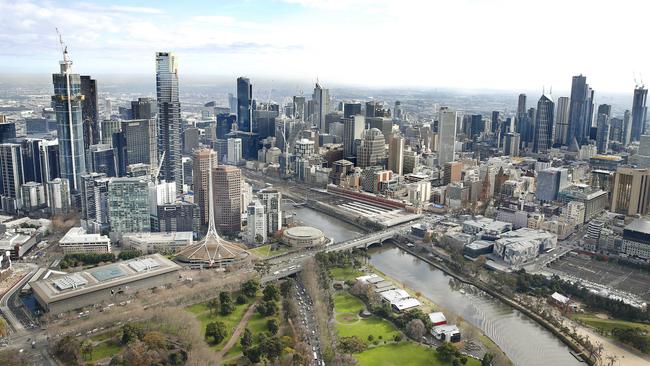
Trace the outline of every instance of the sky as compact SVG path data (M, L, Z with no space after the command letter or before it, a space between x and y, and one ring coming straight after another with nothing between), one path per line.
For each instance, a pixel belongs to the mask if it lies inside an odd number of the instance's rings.
M130 1L0 0L0 61L6 74L50 74L57 71L61 53L55 27L61 31L77 72L84 74L153 74L155 51L173 51L179 59L179 73L189 75L240 76L320 81L325 85L332 84L377 87L449 88L507 90L570 90L571 76L583 73L596 92L631 92L637 79L650 78L647 16L650 5L647 1L516 0L280 0Z

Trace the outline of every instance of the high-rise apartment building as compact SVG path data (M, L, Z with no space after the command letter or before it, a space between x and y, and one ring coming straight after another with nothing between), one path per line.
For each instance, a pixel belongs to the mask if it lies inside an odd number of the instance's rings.
M158 114L158 150L165 154L160 173L160 179L170 182L178 182L177 186L177 193L182 193L182 188L181 180L182 174L182 153L181 138L182 128L180 110L178 75L178 67L176 58L174 54L169 52L156 52L156 71Z
M461 162L446 162L443 168L443 185L447 185L453 182L459 182L461 181L463 165Z
M0 181L0 194L2 198L3 204L8 203L6 200L11 200L10 208L3 206L6 211L12 211L20 207L21 193L21 185L25 183L23 173L23 162L21 152L21 145L13 143L2 143L0 146L0 170L1 174Z
M457 112L446 107L442 107L439 111L438 120L438 166L443 168L445 163L455 161L455 142L457 122ZM497 119L498 117L498 111L497 113Z
M609 115L605 113L599 113L597 117L597 129L596 146L598 154L605 154L608 150L610 130L610 119Z
M241 172L237 167L220 165L212 170L213 175L212 184L213 182L214 211L214 217L217 230L229 233L237 233L241 231Z
M110 234L113 239L119 240L124 233L151 232L150 219L149 180L143 177L124 177L122 178L113 178L108 185L108 218L110 226Z
M573 76L572 83L569 113L569 123L566 145L571 145L574 139L581 145L587 143L589 139L589 131L591 127L591 123L593 112L593 102L594 92L589 86L586 81L586 77L582 75Z
M91 145L100 143L99 115L97 93L97 82L89 76L80 76L81 95L83 95L82 104L83 135L84 141L84 147L87 148Z
M228 164L234 165L238 165L242 160L242 138L229 138L227 141L227 160Z
M71 204L70 189L70 184L68 179L56 178L47 182L47 193L48 207L53 215L66 214L70 211Z
M559 97L557 101L555 117L555 123L554 144L562 145L566 144L569 125L569 113L570 99L567 97Z
M156 122L154 119L142 119L138 120L123 121L121 129L124 136L125 146L125 165L129 165L141 163L150 165L152 169L158 166L158 142ZM167 160L167 154L164 159Z
M267 219L264 207L261 202L255 200L247 205L247 217L246 238L249 243L264 244L267 240L267 236L268 232L267 227Z
M54 94L52 100L57 122L57 133L59 145L60 174L61 178L69 180L72 192L78 192L81 182L81 175L86 174L86 163L84 146L83 129L82 103L84 99L82 92L80 74L72 74L72 62L68 56L67 49L63 54L63 59L60 63L60 73L53 75Z
M647 112L646 104L648 91L643 85L635 87L634 92L632 112L631 141L639 141L641 135L645 134L645 128Z
M156 101L150 98L139 98L135 101L131 101L131 111L133 120L146 120L155 119L157 111Z
M276 188L269 187L263 189L258 192L258 198L264 207L267 218L267 222L266 227L270 235L273 235L282 229L282 222L283 218L282 213L282 193Z
M90 233L99 233L106 234L109 228L108 217L108 187L110 180L104 173L90 173L82 176L81 197L81 225Z

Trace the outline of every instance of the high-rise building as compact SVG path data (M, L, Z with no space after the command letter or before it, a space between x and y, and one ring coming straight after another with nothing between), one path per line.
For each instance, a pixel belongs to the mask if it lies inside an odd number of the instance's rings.
M192 176L194 197L194 202L199 206L200 216L200 223L203 225L207 224L209 219L209 182L210 166L214 167L218 166L217 152L211 149L204 148L195 151L192 164L193 171Z
M494 133L496 133L500 127L501 123L500 112L498 111L492 111L491 116L491 131Z
M86 174L86 165L83 132L82 104L84 97L82 93L80 74L72 74L72 61L68 58L67 48L63 54L63 59L60 63L60 73L53 75L54 93L52 100L57 122L57 133L59 145L60 177L68 180L73 192L77 193L81 183L81 175Z
M250 243L264 244L267 240L267 236L268 232L267 227L267 219L264 206L257 199L247 205L247 216L246 239Z
M193 232L198 233L200 229L199 225L200 215L198 206L192 203L181 201L157 205L157 212L153 221L152 231L161 232Z
M14 139L15 139L17 135L16 134L16 124L13 122L6 122L6 118L5 121L0 123L0 143L12 142L10 141Z
M643 85L635 87L634 92L632 112L631 141L639 141L641 135L645 134L647 110L646 104L648 91Z
M361 115L362 111L362 106L360 102L345 102L343 105L343 117L345 118L349 118L356 115Z
M438 120L438 166L443 168L445 163L455 161L455 143L457 120L457 112L446 107L442 107L439 111ZM498 120L498 111L496 115Z
M268 231L268 234L273 235L282 229L282 222L283 218L282 209L282 193L276 188L269 187L263 189L258 192L258 198L264 207L267 218L267 222L266 227Z
M227 141L227 163L233 165L238 165L242 160L242 138L229 138Z
M293 99L293 118L299 121L304 121L306 116L306 101L305 97L301 95L302 96L294 96Z
M237 97L232 94L233 93L228 93L228 100L230 112L232 114L237 115L238 112Z
M20 208L21 196L21 185L25 183L23 173L23 163L20 144L10 143L2 143L0 146L0 172L2 173L0 179L0 194L5 211L12 212L16 209ZM4 206L9 203L9 207ZM10 204L7 200L11 200Z
M212 171L213 175L212 183L213 182L214 209L215 223L217 230L229 233L238 233L241 229L241 172L238 168L231 166L222 166L215 167Z
M110 145L104 144L98 144L89 146L90 164L91 168L93 172L101 173L105 173L108 177L116 177L117 175L115 153L114 149Z
M131 101L131 105L132 117L131 119L136 120L150 120L156 118L157 109L156 105L156 101L150 98L139 98L135 101Z
M312 124L316 126L323 134L328 131L326 124L326 116L329 111L329 90L322 87L317 80L312 96L313 108L312 120Z
M357 165L362 168L379 165L383 166L385 163L385 140L381 131L376 128L370 128L372 129L365 130L362 138L357 150Z
M404 150L405 140L402 136L398 135L393 135L389 142L388 164L387 168L397 175L403 175L403 170Z
M119 240L124 233L151 232L150 218L149 185L150 181L144 177L124 177L122 178L113 178L108 185L108 218L110 226L110 234L113 239Z
M544 202L554 201L558 199L558 194L560 191L568 186L568 173L566 169L562 168L548 168L539 172L537 178L537 186L535 194L537 199Z
M461 162L448 162L444 164L443 171L443 185L447 185L453 182L459 182L461 181L463 165Z
M44 188L43 184L31 181L25 183L21 186L22 208L28 211L43 207L46 204Z
M624 146L628 145L632 142L631 138L632 128L632 120L631 113L629 110L625 110L623 120L623 140L622 142Z
M83 95L82 104L83 135L84 141L84 146L86 149L91 145L98 144L100 141L99 114L98 108L97 89L97 82L89 76L80 76L81 88L81 94Z
M344 128L343 136L344 154L344 158L348 158L356 156L355 141L360 139L362 135L365 128L365 117L360 115L356 115L349 118L343 118Z
M239 77L237 80L237 122L238 130L244 132L253 132L252 119L253 108L252 89L252 85L247 77Z
M650 201L650 169L637 169L629 167L618 167L614 179L614 185L612 191L611 211L617 213L629 216L640 215L645 215L649 213Z
M510 132L505 135L504 151L504 155L510 156L514 157L519 156L520 146L521 141L520 134L516 132Z
M158 113L158 151L165 153L160 174L160 178L168 182L173 182L178 181L177 188L177 193L182 193L182 188L181 180L182 172L182 153L181 138L182 128L180 112L178 75L178 68L177 61L173 53L167 52L156 52L156 70Z
M586 77L582 75L573 76L569 112L569 124L566 145L571 145L574 139L581 145L587 143L589 139L589 131L591 127L591 123L593 112L593 98L594 92L589 86L586 81Z
M548 151L552 146L553 131L555 106L553 101L547 95L542 95L538 102L537 107L536 121L533 142L533 152L537 153Z
M69 180L60 178L56 178L47 182L47 193L48 207L53 215L66 214L70 211L71 201Z
M526 115L527 111L526 106L526 101L527 97L526 94L522 93L523 94L519 94L518 98L517 115L518 116L522 116Z
M125 144L125 165L129 165L141 163L150 165L153 169L158 167L158 144L156 121L153 119L141 119L139 120L123 121L121 129L124 136ZM165 155L165 160L167 160L167 155Z
M610 130L610 118L608 114L604 113L600 113L600 107L599 109L599 113L597 117L597 132L596 145L598 154L605 154L608 150Z
M109 228L108 217L108 187L110 180L104 173L90 173L82 176L81 199L81 222L83 227L90 233L101 233L106 234Z
M569 113L570 99L567 97L559 97L557 101L556 111L555 118L555 126L554 143L560 145L566 144L569 125Z

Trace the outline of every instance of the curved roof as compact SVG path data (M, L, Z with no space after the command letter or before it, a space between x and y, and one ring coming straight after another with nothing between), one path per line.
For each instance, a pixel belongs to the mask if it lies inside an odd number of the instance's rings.
M323 232L316 228L308 226L296 226L298 227L293 227L285 230L284 234L291 237L298 238L315 238L324 236Z

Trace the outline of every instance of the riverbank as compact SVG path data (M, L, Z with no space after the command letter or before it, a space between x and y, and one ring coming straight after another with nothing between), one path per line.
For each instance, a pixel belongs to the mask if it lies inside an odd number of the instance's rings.
M457 325L461 331L461 335L464 341L478 342L483 346L483 350L479 352L468 350L464 351L469 355L480 360L486 352L486 351L496 356L496 359L503 360L502 365L515 365L497 344L479 328L463 320L461 316L453 311L436 303L421 293L407 286L396 279L384 273L375 267L368 264L367 266L370 271L393 283L398 287L406 291L413 297L419 300L424 305L425 311L430 312L439 311L444 313L449 322Z
M406 246L396 243L395 246L414 257L434 267L457 280L465 284L473 286L493 297L512 308L519 311L549 331L558 339L573 351L572 355L591 366L595 364L594 360L590 359L586 356L587 352L583 347L565 335L558 329L545 319L528 309L517 302L501 293L494 290L482 283L465 277L449 269L443 264L426 257L412 250Z

